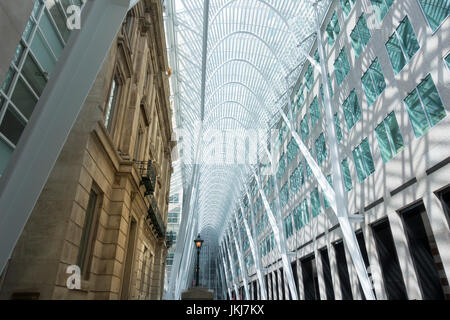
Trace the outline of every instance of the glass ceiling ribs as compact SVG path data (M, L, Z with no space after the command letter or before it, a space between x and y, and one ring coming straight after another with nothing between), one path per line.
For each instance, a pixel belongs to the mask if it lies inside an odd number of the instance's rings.
M255 129L264 133L259 135L260 141L266 141L273 118L279 118L278 109L286 104L290 88L298 79L301 69L297 67L306 60L297 47L301 42L301 48L309 53L315 37L310 37L315 25L312 1L306 0L291 1L269 0L169 0L170 15L173 20L174 34L168 45L175 54L176 68L171 79L176 94L175 105L178 126L182 133L180 142L183 153L181 157L184 181L189 182L192 173L196 150L201 147L198 160L199 168L198 203L199 231L206 228L217 233L209 232L217 241L231 208L230 204L236 199L243 182L239 165L235 163L214 163L210 161L211 151L221 154L234 140L226 135L221 139L213 139L214 132L224 132ZM324 0L319 3L319 12L323 15L330 2ZM204 34L205 3L209 2L207 28ZM264 148L259 145L257 152L264 155ZM206 34L207 43L204 47L203 40ZM203 115L203 126L200 125ZM238 149L238 153L246 151ZM285 93L284 99L279 98Z

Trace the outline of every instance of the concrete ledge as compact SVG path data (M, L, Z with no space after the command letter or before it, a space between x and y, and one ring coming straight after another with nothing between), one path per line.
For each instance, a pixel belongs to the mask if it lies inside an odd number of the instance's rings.
M214 298L214 291L212 290L207 289L209 288L195 287L197 288L192 288L181 293L181 300L213 300Z

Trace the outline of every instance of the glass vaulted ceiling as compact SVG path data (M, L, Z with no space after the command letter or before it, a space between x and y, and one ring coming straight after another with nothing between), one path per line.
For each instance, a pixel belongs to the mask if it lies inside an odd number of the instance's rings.
M165 0L169 59L173 72L171 82L176 120L176 128L182 167L185 197L191 196L191 211L198 215L199 230L206 239L218 241L228 215L250 173L249 166L241 163L229 163L217 160L229 146L233 147L234 140L227 132L243 134L255 128L266 135L279 118L277 110L287 102L305 59L301 54L298 45L308 53L314 41L315 15L312 0ZM318 2L318 12L321 20L329 5L330 0L323 0ZM259 142L258 152L262 157L264 149ZM267 141L266 137L260 136L258 141ZM218 139L217 132L222 132L223 136ZM190 184L196 186L193 190L189 189ZM238 149L237 153L245 151Z

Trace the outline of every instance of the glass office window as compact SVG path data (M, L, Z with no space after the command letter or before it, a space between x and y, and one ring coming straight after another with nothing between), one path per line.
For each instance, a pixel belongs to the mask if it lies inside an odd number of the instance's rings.
M350 65L345 50L345 46L341 51L338 57L335 61L334 64L335 74L338 85L339 86L341 85L350 70Z
M315 217L319 215L320 213L321 208L319 196L319 192L317 187L311 192L310 197L312 214L312 217Z
M44 4L44 0L36 0L29 18L7 73L0 87L0 103L0 144L2 148L0 155L0 175L6 165L12 152L28 122L54 68L69 38L71 31L67 29L66 24L67 17L63 5L72 5L71 1L67 0L62 2L58 1L50 2ZM8 106L1 103L8 100ZM79 0L75 4L80 5Z
M299 231L302 227L307 225L309 221L308 203L306 199L305 199L295 208L294 213L294 219L295 229Z
M306 142L307 139L309 134L309 127L308 122L307 115L305 115L300 124L301 137L302 137L303 142Z
M318 122L320 118L320 115L319 102L317 98L318 97L315 97L312 102L310 106L311 128L312 127L313 128Z
M299 150L299 147L296 142L294 138L291 138L290 142L288 143L287 150L287 158L288 164L290 164L297 154Z
M310 63L305 74L305 83L308 93L311 88L313 84L314 80L314 70L312 65Z
M404 148L404 144L402 136L394 112L391 112L376 128L375 130L383 161L386 163L391 159L399 152Z
M450 0L418 0L424 12L430 26L433 31L435 31L446 18L450 13Z
M277 178L280 179L283 175L285 171L286 165L286 158L284 153L283 153L279 160L277 174Z
M356 1L357 0L340 0L344 14L347 17L349 14L352 8Z
M301 85L299 90L297 94L297 101L296 105L297 107L297 111L300 111L303 105L305 99L304 96L304 89L303 85Z
M330 207L330 203L329 202L325 196L325 193L324 195L324 208L326 209ZM331 187L333 187L332 181L332 177L330 173L329 175L326 176L326 178Z
M315 147L316 151L317 159L318 164L321 165L323 161L327 158L327 149L325 141L324 135L325 134L321 133L315 142Z
M381 22L384 18L387 13L394 2L394 0L371 0L371 3L375 11L375 14L379 22L380 21Z
M287 204L289 200L289 188L287 183L285 183L281 189L280 192L280 199L281 207L284 208Z
M339 143L342 139L342 136L343 138L339 117L337 112L334 116L334 120L336 133L337 140Z
M326 28L326 30L328 37L328 44L332 47L340 32L340 28L338 20L338 17L336 12L335 11L329 23Z
M359 182L363 181L375 171L372 154L371 153L369 144L367 138L365 138L360 145L355 148L352 153L353 153L354 160Z
M353 187L352 185L352 181L347 158L346 158L341 162L343 175L344 180L344 184L346 191L350 191Z
M357 59L362 52L371 38L371 35L369 29L368 29L366 20L364 14L363 14L358 20L353 30L350 35L353 50L355 54L355 56Z
M446 117L446 112L439 94L432 79L431 75L428 75L404 100L413 129L416 137L420 137L441 120Z
M284 229L286 238L288 238L292 236L293 234L292 222L292 218L291 215L288 215L284 220Z
M352 90L347 99L344 101L343 106L344 116L347 126L348 130L350 131L356 123L361 117L361 111L357 96L355 90Z
M411 24L408 17L406 16L399 26L391 36L386 44L386 48L395 74L398 74L414 55L418 51L420 47Z
M290 177L290 194L295 195L299 189L300 189L304 182L304 174L303 163L300 163L296 169L293 172Z
M381 66L378 61L377 57L372 63L362 78L362 82L364 91L368 101L369 107L373 104L379 95L383 92L386 87L384 76L382 72Z

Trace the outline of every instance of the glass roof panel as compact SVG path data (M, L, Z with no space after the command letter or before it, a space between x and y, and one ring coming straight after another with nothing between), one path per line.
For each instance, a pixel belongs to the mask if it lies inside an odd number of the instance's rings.
M287 101L291 94L290 90L297 80L305 60L297 46L309 52L315 38L313 34L315 27L313 1L304 0L165 0L168 10L166 14L169 60L173 69L172 86L182 173L185 192L195 180L198 192L192 195L196 207L195 211L199 216L200 231L204 229L213 237L220 237L229 214L235 208L230 206L238 196L242 195L243 183L247 181L249 174L249 164L256 159L256 154L263 158L268 134L271 126L279 122L278 111ZM330 0L318 1L318 11L321 20L329 5ZM249 147L252 143L238 137L245 137L259 141L253 148ZM194 180L194 173L199 175ZM199 166L194 170L196 162ZM203 6L208 3L207 9Z

